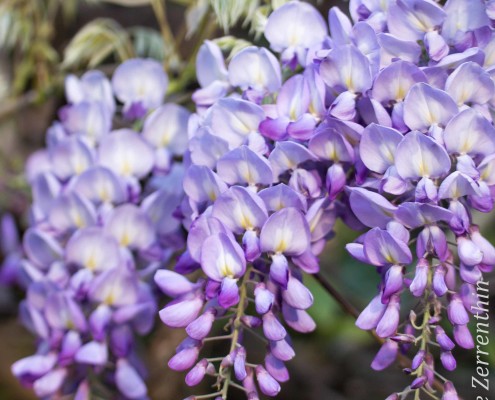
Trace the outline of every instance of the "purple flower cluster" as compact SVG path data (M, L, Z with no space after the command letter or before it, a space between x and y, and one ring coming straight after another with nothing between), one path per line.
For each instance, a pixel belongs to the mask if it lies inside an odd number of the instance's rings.
M167 86L167 76L158 62L145 59L134 59L125 62L116 69L111 82L99 71L86 72L82 77L69 76L66 80L66 94L69 104L59 111L60 121L54 123L47 132L47 147L32 156L27 165L27 175L32 188L33 202L30 214L30 226L22 238L25 259L21 261L16 279L26 288L26 298L21 304L20 312L23 323L37 338L37 353L18 361L11 367L14 374L26 387L32 387L39 398L57 398L71 393L79 400L95 397L139 399L148 398L144 381L146 371L136 350L136 337L148 333L153 326L157 310L156 295L152 277L156 270L166 264L174 253L186 243L175 211L183 198L181 183L183 171L180 159L186 147L189 112L176 104L162 104Z
M414 353L411 367L405 371L413 377L412 384L389 398L405 398L411 392L418 398L421 391L434 394L434 378L440 377L434 364L438 358L445 371L456 369L456 361L452 353L455 345L469 349L475 347L468 327L469 313L477 314L480 305L476 288L483 280L483 273L492 271L495 261L495 249L481 234L472 217L473 211L488 212L493 209L493 186L495 182L492 170L495 147L495 131L492 118L494 104L495 86L492 78L494 41L492 30L492 15L483 1L447 1L444 8L430 1L390 1L387 10L368 9L364 1L356 8L354 16L361 21L372 21L383 56L383 43L394 48L393 56L401 59L384 63L383 57L366 95L373 110L373 119L367 121L359 143L360 159L365 168L359 184L348 189L350 208L361 223L371 229L346 248L358 260L376 267L381 279L378 294L361 314L356 323L362 329L374 329L385 341L372 364L373 369L381 370L393 363L399 351ZM400 314L401 300L409 292L416 300L404 322ZM452 383L446 381L444 399L457 399Z
M480 0L449 0L443 8L432 0L354 1L350 5L353 22L336 7L329 11L329 27L317 10L307 3L292 0L275 10L268 18L264 35L279 58L267 49L251 46L240 50L227 65L217 44L207 41L198 53L197 72L200 89L192 95L198 110L189 120L188 168L183 181L186 198L181 207L188 235L187 246L174 271L159 271L154 278L164 293L175 299L159 312L162 320L167 326L185 328L188 335L168 364L173 370L188 370L186 384L197 385L207 374L216 377L217 392L207 396L226 400L229 386L246 391L248 399L258 399L257 388L267 396L275 396L288 375L284 362L295 356L286 326L303 333L314 329L314 323L306 311L314 300L302 281L303 272L312 274L319 270L318 259L338 217L355 230L373 228L347 247L354 258L376 267L381 277L379 293L356 321L361 329L374 329L386 341L371 366L380 370L393 363L399 350L417 349L412 365L406 372L415 378L411 385L393 398L404 398L410 393L433 392L436 357L447 370L455 369L454 344L442 319L445 307L456 344L467 349L474 346L467 326L472 305L477 305L475 286L495 262L495 250L472 222L472 210L487 212L493 208L495 133L492 118L495 88L491 75L495 69L495 43L492 30L493 6ZM231 344L225 357L200 358L201 348L211 340L226 340ZM252 334L266 344L266 358L257 361L243 345L244 336ZM405 324L400 324L400 298L409 291L418 301ZM457 398L452 383L446 381L444 400ZM226 325L226 335L207 337L215 326ZM200 278L192 282L184 276L200 269ZM413 258L411 246L415 247L417 259L415 271L409 271Z
M201 88L192 95L198 110L189 120L189 165L182 183L187 197L181 208L188 231L187 248L173 271L158 270L155 280L163 292L175 299L160 311L161 320L170 327L185 328L188 336L179 346L169 365L175 371L189 370L185 380L188 385L197 385L206 374L215 376L217 391L212 397L226 398L230 387L242 388L250 399L258 398L258 387L264 395L275 396L280 390L279 383L290 379L284 363L295 356L287 326L302 333L313 331L316 324L306 311L313 304L313 296L303 283L303 272L314 273L319 270L317 258L331 234L338 211L332 201L343 191L347 173L355 155L351 140L354 124L325 118L325 86L314 65L308 65L304 72L293 75L283 83L281 62L267 49L250 46L237 53L226 67L221 51L214 42L207 41L199 50L197 72ZM289 64L296 66L292 60L295 56L305 57L307 46L319 44L325 39L327 29L320 15L307 3L289 3L289 11L298 13L301 7L310 22L315 20L322 29L314 31L314 37L285 52ZM226 341L229 345L224 357L200 358L202 346L213 340ZM246 334L266 345L265 358L257 361L243 345ZM192 282L183 276L201 268L201 278ZM209 337L210 333L225 325L228 332L224 335ZM270 18L267 30L274 24Z

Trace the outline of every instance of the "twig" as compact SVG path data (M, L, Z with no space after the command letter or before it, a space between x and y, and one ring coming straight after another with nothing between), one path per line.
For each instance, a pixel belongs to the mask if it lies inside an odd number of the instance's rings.
M352 316L357 319L359 315L359 311L341 295L339 291L323 276L319 273L314 275L315 278L330 295L331 297L335 299L344 312ZM397 358L399 366L402 368L409 368L413 362L406 355L398 354ZM443 394L443 387L442 383L435 378L432 386ZM377 335L374 331L368 331L375 340L381 344L383 344L385 340ZM462 400L461 398L458 399Z
M10 99L3 101L0 107L0 121L8 117L14 113L20 111L25 108L35 103L39 96L39 92L32 90L20 96Z
M315 278L322 286L337 302L340 306L347 314L352 315L356 320L359 315L359 311L342 296L333 286L328 280L319 273L314 275Z

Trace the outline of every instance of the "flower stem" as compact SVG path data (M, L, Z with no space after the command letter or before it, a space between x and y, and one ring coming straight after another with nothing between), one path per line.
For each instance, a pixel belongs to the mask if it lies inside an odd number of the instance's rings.
M231 344L229 354L230 354L237 348L240 332L242 328L242 324L241 319L244 313L244 311L247 295L246 285L244 283L244 279L250 275L247 271L240 283L240 287L239 302L236 311L234 320L232 324L233 329L231 335ZM220 368L219 375L224 377L223 385L221 391L221 396L222 400L226 400L229 386L233 385L233 382L231 382L231 368L229 367L224 375L222 368Z

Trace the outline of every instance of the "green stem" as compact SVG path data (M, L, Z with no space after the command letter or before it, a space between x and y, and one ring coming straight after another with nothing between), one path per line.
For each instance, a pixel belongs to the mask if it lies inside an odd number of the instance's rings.
M240 332L242 328L242 324L241 319L244 314L245 305L247 294L246 286L244 284L244 278L249 277L249 271L247 271L240 283L240 297L239 301L235 315L235 318L232 324L233 328L231 335L232 335L232 339L229 354L230 354L237 348ZM224 375L222 368L219 369L220 376L224 377L223 385L221 391L221 399L226 400L229 386L232 384L231 379L231 368L229 367Z
M174 37L169 25L167 18L167 13L166 6L163 0L152 0L151 5L154 12L156 18L158 22L163 41L166 46L171 49L173 54L176 54L176 47ZM165 68L167 69L169 60L164 60L165 64Z
M429 268L428 275L427 286L424 295L424 306L425 310L422 323L420 327L422 331L421 336L420 350L425 351L425 355L428 354L428 343L430 340L430 334L429 321L431 316L430 309L430 298L432 290L433 268ZM425 366L425 361L423 361L415 373L418 377L423 375ZM416 389L414 399L416 400L420 400L420 390ZM429 393L429 391L425 390L424 391Z

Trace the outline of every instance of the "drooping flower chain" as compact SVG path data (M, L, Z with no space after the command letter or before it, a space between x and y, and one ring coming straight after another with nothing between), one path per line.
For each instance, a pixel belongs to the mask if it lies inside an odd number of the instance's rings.
M208 396L226 399L229 386L243 389L249 398L258 398L254 375L263 394L275 396L289 375L283 363L295 355L280 317L293 329L305 332L315 327L306 310L313 300L302 282L302 272L318 272L317 258L338 216L354 229L374 228L347 247L353 256L376 267L382 278L380 292L356 322L362 329L374 329L387 340L371 366L381 370L393 362L399 349L417 348L410 373L416 378L403 392L392 395L398 398L427 391L434 396L435 354L430 344L436 341L443 366L449 371L456 367L451 351L454 345L441 323L443 299L448 298L447 311L457 343L462 347L472 347L466 310L477 303L475 286L492 267L495 251L471 221L471 208L486 212L492 210L492 165L495 137L491 116L494 88L491 76L494 46L489 9L481 2L449 1L444 8L426 0L380 2L350 2L354 25L337 7L329 10L330 37L324 20L310 4L291 1L269 15L264 34L272 49L281 54L280 61L268 50L252 46L241 51L225 66L221 51L213 42L206 42L198 54L197 73L201 88L193 96L198 111L189 121L189 167L183 184L188 200L182 206L189 232L188 249L173 272L159 271L155 279L165 293L177 298L159 313L165 325L186 328L188 336L168 365L175 370L190 370L185 381L194 386L207 374L216 376L218 392ZM399 329L400 297L407 287L420 301L408 324ZM242 345L243 335L261 336L255 330L262 331L268 354L264 360L251 360L249 350ZM212 339L231 341L226 357L198 360L201 348ZM413 259L409 245L415 243L418 260L414 277L405 274ZM213 326L226 324L225 336L207 338ZM180 276L201 269L204 277L194 283ZM451 382L445 381L444 400L457 397ZM446 234L453 231L459 252L451 251ZM462 286L457 288L455 266L459 258ZM471 18L462 20L456 10L468 7Z
M173 253L185 245L179 218L173 215L183 196L181 185L183 171L181 163L174 161L182 156L186 143L184 133L190 113L179 105L162 103L168 83L167 76L158 62L146 59L134 59L121 64L115 72L111 82L99 71L86 72L81 78L69 75L65 85L68 104L59 111L60 121L55 122L47 131L47 148L32 155L27 164L27 176L32 187L33 199L30 215L30 227L23 236L24 260L17 264L16 281L26 288L26 298L21 304L20 312L23 323L37 338L37 354L16 361L11 370L25 386L32 387L39 398L56 398L70 393L80 400L98 396L108 398L116 396L132 399L146 398L147 390L144 381L146 370L136 350L135 338L151 331L157 310L153 273L169 261ZM129 127L132 123L134 127L142 126L141 133ZM114 94L123 105L116 106Z

